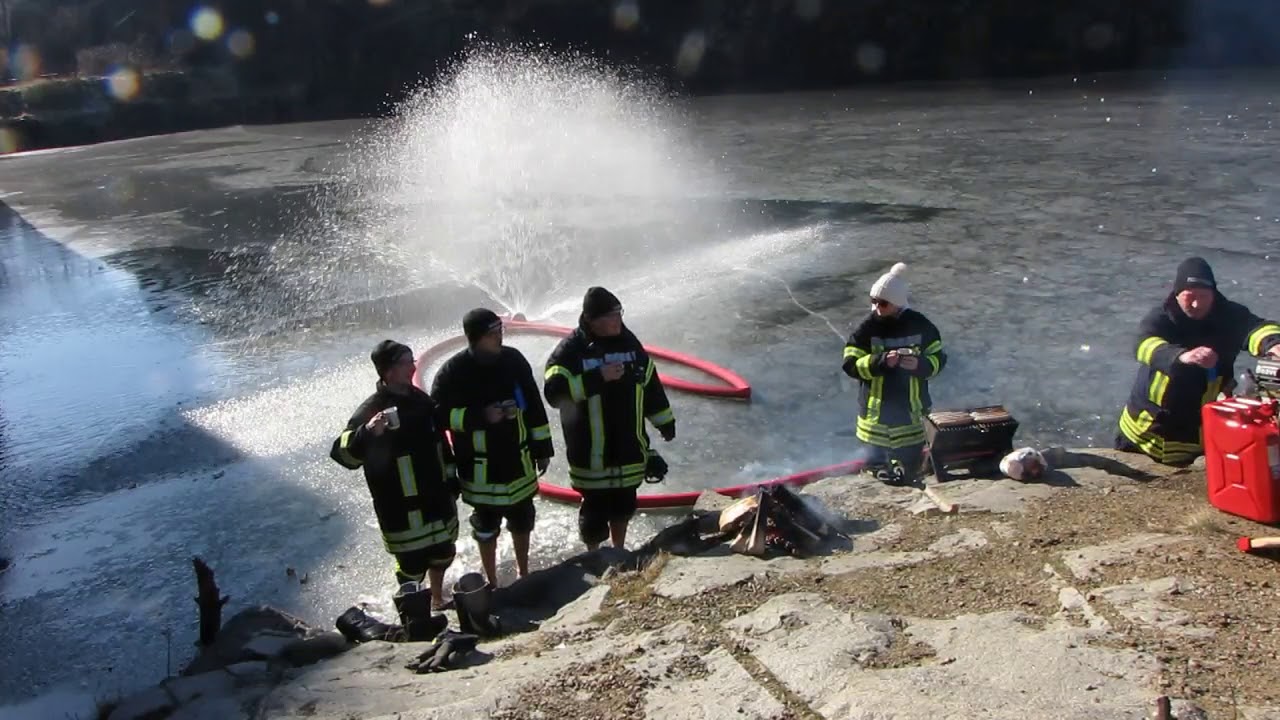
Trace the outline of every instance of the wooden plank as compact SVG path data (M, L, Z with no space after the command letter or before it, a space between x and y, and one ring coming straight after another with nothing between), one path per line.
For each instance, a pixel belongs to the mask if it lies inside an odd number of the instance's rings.
M926 486L923 492L944 514L953 514L958 512L958 507L953 503L949 501L936 490L932 487Z

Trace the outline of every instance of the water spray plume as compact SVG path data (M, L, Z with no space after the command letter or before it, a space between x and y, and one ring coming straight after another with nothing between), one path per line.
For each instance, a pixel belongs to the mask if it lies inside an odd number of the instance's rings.
M324 316L331 308L459 287L480 289L503 312L539 319L577 305L586 286L671 276L680 251L719 239L719 211L698 199L723 197L692 143L682 136L682 117L654 83L582 56L532 49L500 49L478 45L436 80L417 89L383 121L348 148L353 161L330 168L337 181L318 190L300 210L297 229L278 238L268 247L246 250L236 261L230 293L254 296L253 315L236 323L243 333Z
M689 199L707 190L695 178L696 152L678 136L680 117L652 84L579 55L479 46L435 82L416 91L397 111L394 121L368 145L372 162L361 186L364 195L389 203L379 232L395 241L406 257L425 269L483 289L509 312L524 312L533 317L610 273L649 271L669 257L669 252L689 243L695 209Z

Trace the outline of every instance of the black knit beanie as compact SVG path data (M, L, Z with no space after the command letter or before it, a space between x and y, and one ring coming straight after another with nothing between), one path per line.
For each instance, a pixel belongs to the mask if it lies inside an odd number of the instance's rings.
M491 310L484 308L476 308L466 313L463 319L463 331L470 345L474 343L488 333L502 327L502 322L499 316Z
M613 312L621 310L621 302L616 296L603 287L593 286L588 289L583 299L583 315L588 321L593 320Z
M389 339L380 342L372 351L370 357L380 377L406 354L412 357L412 351L408 346Z
M1176 294L1190 288L1197 287L1211 289L1216 289L1216 282L1212 270L1207 261L1198 257L1191 257L1181 262L1177 269L1173 292Z

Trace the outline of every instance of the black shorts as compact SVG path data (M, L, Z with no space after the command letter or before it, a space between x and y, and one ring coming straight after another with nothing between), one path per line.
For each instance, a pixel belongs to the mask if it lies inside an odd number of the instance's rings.
M394 554L396 561L396 577L400 584L412 581L424 582L428 570L432 568L448 568L453 562L456 552L456 545L453 541L428 546L422 549Z
M585 544L599 544L609 536L609 523L630 520L635 514L637 507L637 487L593 490L580 490L583 500L579 510L579 529L581 538Z
M502 522L505 518L507 530L512 533L525 534L532 532L535 524L536 512L533 496L513 505L505 506L475 505L470 517L473 538L478 542L494 541L500 535Z

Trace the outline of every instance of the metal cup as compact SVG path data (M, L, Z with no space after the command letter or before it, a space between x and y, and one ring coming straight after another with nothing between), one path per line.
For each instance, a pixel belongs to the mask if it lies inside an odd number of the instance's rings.
M392 430L396 430L400 428L400 420L397 407L394 406L386 408L383 412L384 418L386 419L388 429Z

